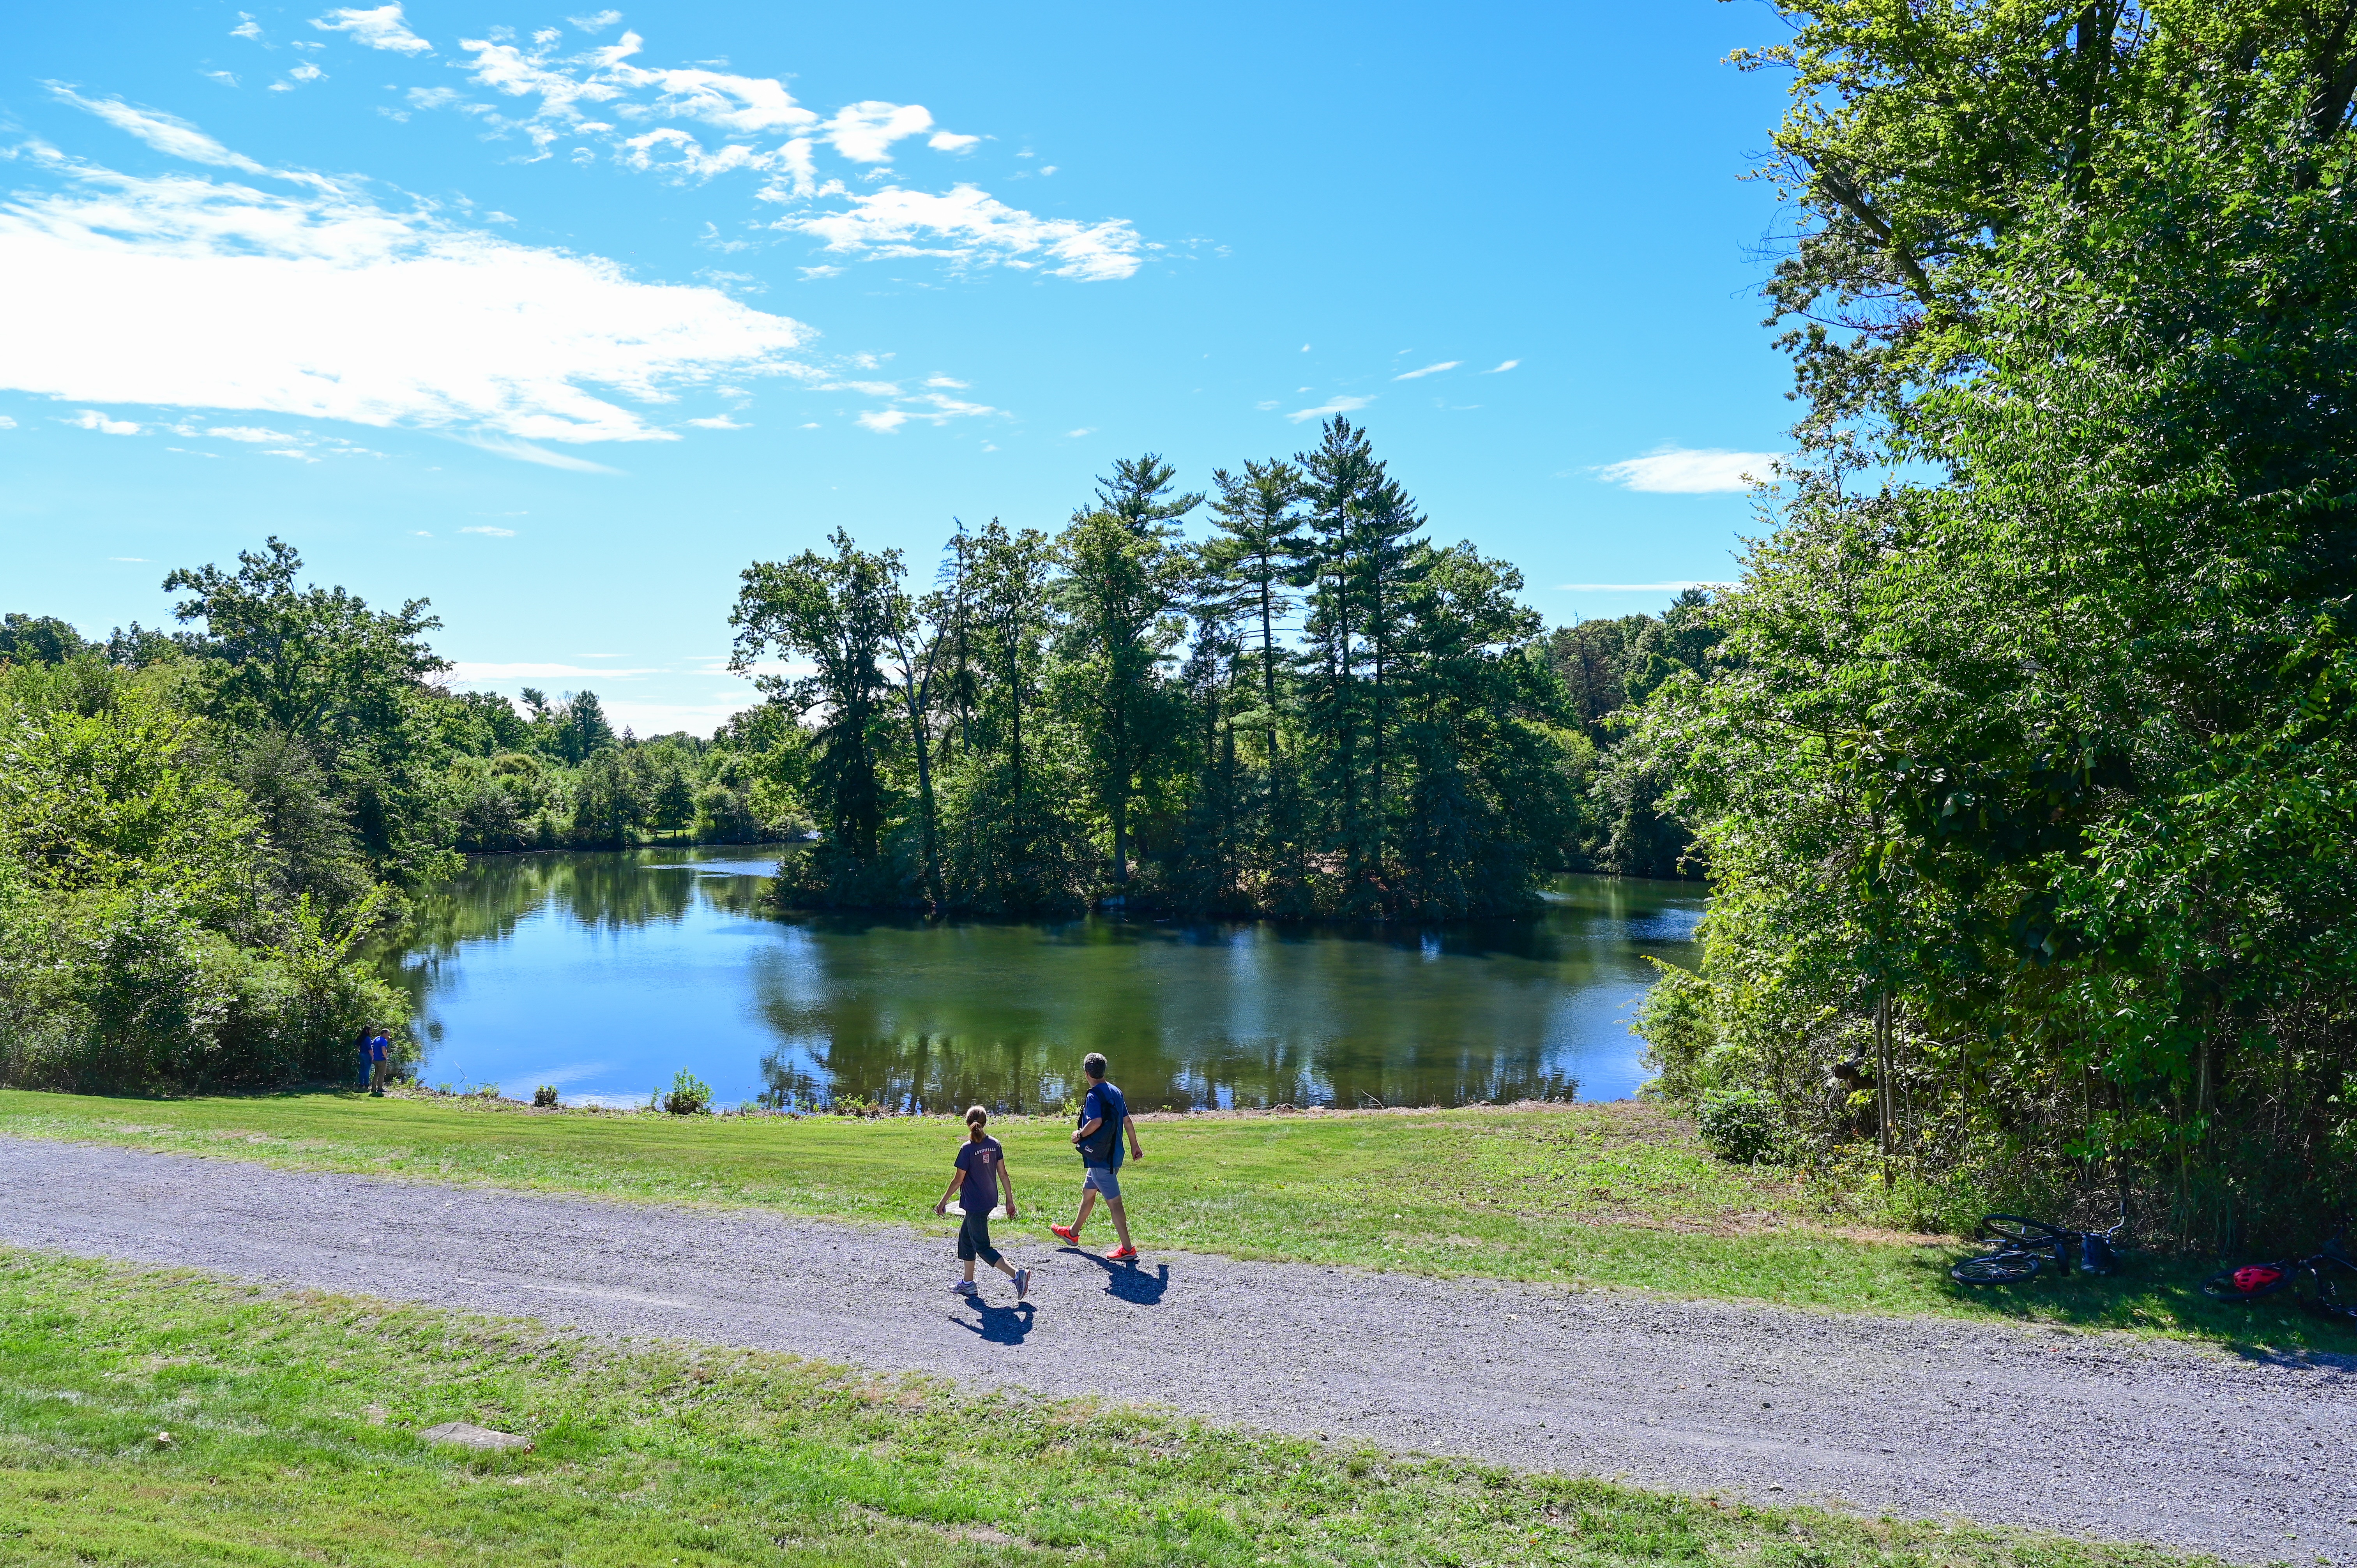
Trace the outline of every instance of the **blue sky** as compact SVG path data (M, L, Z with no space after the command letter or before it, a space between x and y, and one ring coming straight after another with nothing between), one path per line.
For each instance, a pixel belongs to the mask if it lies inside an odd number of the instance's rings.
M1214 467L1298 449L1329 408L1361 420L1445 540L1466 538L1520 566L1549 620L1659 607L1668 584L1724 579L1754 515L1738 477L1783 446L1789 374L1759 321L1771 193L1738 179L1780 112L1782 82L1721 64L1727 49L1777 36L1770 10L1747 4L1193 6L670 5L639 11L447 0L351 7L185 3L15 11L0 72L0 608L60 614L89 629L169 618L162 575L283 535L318 575L383 602L430 596L466 683L596 690L640 732L714 724L750 694L720 669L738 570L818 543L837 524L930 570L953 517L1056 528L1118 456L1161 451L1199 488Z

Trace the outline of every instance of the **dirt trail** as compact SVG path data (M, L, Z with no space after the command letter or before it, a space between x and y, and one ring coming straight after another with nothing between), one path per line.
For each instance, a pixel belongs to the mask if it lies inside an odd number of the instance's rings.
M997 1238L1013 1260L1039 1269L1033 1305L1017 1310L1003 1278L974 1306L951 1295L951 1247L910 1231L267 1169L255 1165L0 1137L0 1242L511 1315L604 1334L684 1337L1065 1394L1157 1402L1221 1421L1775 1502L1813 1498L1912 1516L1949 1515L2208 1551L2242 1562L2357 1563L2357 1362L2347 1357L2249 1359L2175 1344L1936 1321L1823 1316L1753 1306L1166 1254L1118 1269L1003 1222Z

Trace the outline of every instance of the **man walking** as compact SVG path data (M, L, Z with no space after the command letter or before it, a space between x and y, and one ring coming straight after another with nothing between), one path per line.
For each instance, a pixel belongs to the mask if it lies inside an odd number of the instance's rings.
M388 1033L380 1026L371 1031L368 1043L368 1055L370 1067L369 1091L372 1097L383 1097L385 1084L389 1078L391 1044Z
M1083 1194L1076 1219L1070 1227L1051 1226L1052 1234L1075 1246L1097 1199L1102 1197L1115 1226L1119 1245L1108 1257L1110 1261L1135 1261L1138 1255L1128 1230L1117 1176L1125 1141L1129 1156L1142 1162L1145 1156L1121 1090L1105 1079L1109 1065L1103 1054L1090 1053L1082 1061L1088 1085L1072 1142L1084 1161Z

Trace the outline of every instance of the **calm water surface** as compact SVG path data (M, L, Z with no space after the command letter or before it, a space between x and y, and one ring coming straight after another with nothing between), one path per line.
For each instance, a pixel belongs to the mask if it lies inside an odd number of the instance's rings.
M485 858L421 904L401 946L385 956L415 999L430 1082L495 1084L511 1095L554 1083L571 1101L640 1100L684 1068L709 1082L721 1102L813 1103L840 1094L942 1110L974 1102L1013 1107L1060 1102L1086 1050L1104 1050L1135 1107L1455 1102L1578 1093L1583 1100L1628 1096L1646 1077L1626 1025L1652 975L1645 958L1688 962L1704 899L1695 884L1566 876L1534 918L1425 928L1083 918L1017 924L764 913L758 901L774 861L743 849L536 854Z

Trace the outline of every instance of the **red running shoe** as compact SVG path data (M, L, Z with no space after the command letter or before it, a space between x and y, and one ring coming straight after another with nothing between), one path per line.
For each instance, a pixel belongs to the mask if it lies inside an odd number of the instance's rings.
M1073 1228L1060 1225L1050 1225L1051 1233L1060 1240L1068 1243L1077 1245L1079 1239L1077 1230Z
M1138 1251L1132 1245L1123 1245L1106 1255L1108 1261L1117 1262L1135 1261L1139 1257Z

